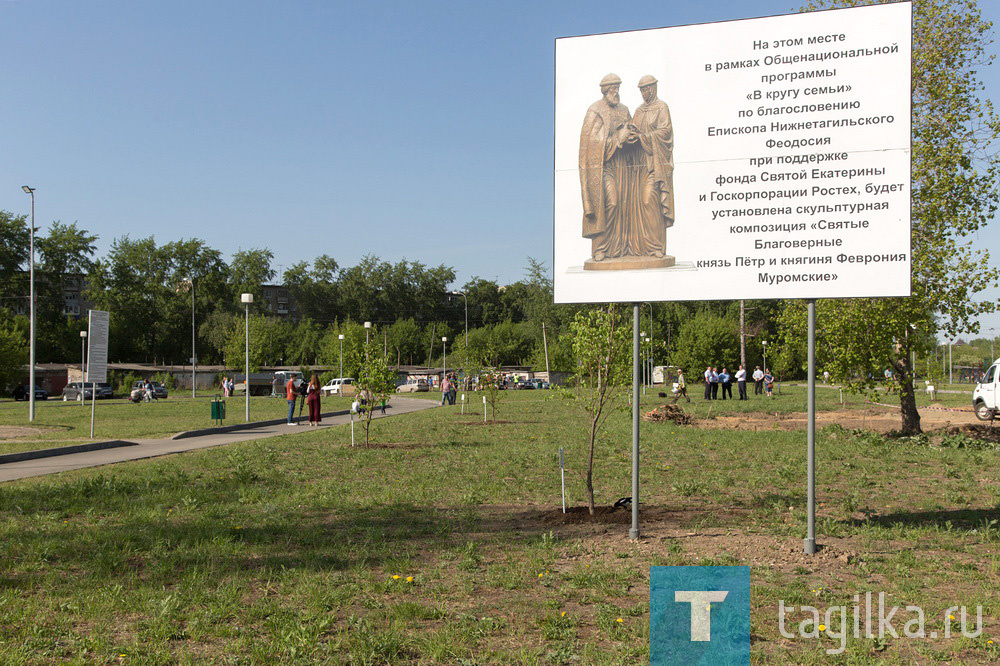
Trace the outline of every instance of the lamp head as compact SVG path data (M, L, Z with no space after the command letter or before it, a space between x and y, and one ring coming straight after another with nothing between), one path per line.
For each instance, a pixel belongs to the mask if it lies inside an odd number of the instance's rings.
M242 293L241 296L241 302L245 304L250 304L254 302L254 297L252 293Z

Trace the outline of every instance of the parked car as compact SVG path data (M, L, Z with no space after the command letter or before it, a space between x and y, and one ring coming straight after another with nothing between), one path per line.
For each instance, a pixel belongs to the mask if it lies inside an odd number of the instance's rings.
M100 382L96 384L96 390L93 382L71 382L63 389L62 396L63 401L75 400L80 401L85 397L90 398L95 395L97 399L108 399L113 397L113 390L109 383Z
M321 388L321 396L344 395L354 394L354 385L356 380L353 378L334 378Z
M166 399L168 396L168 392L165 386L161 382L157 382L151 382L153 395L154 399ZM132 388L132 392L144 389L144 381L138 381L133 383Z
M12 393L14 400L29 400L28 386L26 385L20 385L15 388ZM36 385L35 388L35 400L47 400L49 395L46 390Z
M426 380L422 378L417 378L411 377L407 379L407 381L396 388L396 393L415 392L425 392L429 391L429 386Z
M514 383L513 388L519 390L533 390L537 388L534 383L527 381L522 382Z

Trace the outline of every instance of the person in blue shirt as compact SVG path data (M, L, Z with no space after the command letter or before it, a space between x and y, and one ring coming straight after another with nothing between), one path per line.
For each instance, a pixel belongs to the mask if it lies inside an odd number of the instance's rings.
M726 368L724 366L719 374L719 381L722 387L722 400L726 400L728 393L728 398L732 400L732 390L731 377Z
M711 372L710 380L711 386L711 400L718 400L719 376L715 367L711 367Z

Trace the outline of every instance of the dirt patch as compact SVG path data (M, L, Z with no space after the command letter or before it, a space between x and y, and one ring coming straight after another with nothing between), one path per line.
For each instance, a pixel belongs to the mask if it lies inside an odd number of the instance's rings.
M512 421L503 420L499 420L493 421L474 421L461 423L461 425L470 426L486 426L502 424L506 424L513 423Z
M691 526L707 516L706 510L690 509L672 510L662 506L643 506L640 517L641 537L637 542L626 541L625 535L631 523L631 510L604 506L596 507L592 517L586 507L568 507L565 514L558 508L525 510L507 506L484 507L487 517L482 524L488 530L508 530L523 533L555 531L563 539L586 539L592 554L606 552L610 560L634 549L647 556L663 555L672 542L682 546L684 555L691 563L709 559L734 559L741 564L763 566L789 573L801 573L803 568L822 573L824 578L835 578L845 575L862 560L863 546L854 539L841 539L824 536L818 552L812 556L804 553L802 537L761 534L735 527L715 527L694 531ZM727 515L736 516L748 514L744 509L727 509ZM908 545L899 543L901 549Z
M665 404L645 413L642 417L644 421L653 422L671 422L682 425L687 425L691 423L691 417L681 408L675 404Z
M757 412L737 415L724 415L709 419L694 419L692 423L695 427L707 429L755 430L805 430L807 426L807 415L803 413L775 413ZM828 425L837 424L847 429L862 429L885 433L899 429L901 424L900 411L890 408L871 407L860 409L816 412L816 423L819 428ZM924 431L932 431L961 426L974 425L979 423L972 412L920 409L921 426Z
M35 436L45 433L44 429L35 427L15 426L6 426L0 426L0 441L16 440L22 438Z

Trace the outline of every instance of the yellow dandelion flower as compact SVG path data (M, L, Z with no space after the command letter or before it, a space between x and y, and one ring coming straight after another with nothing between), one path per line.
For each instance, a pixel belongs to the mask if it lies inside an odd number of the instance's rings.
M539 573L538 576L538 578L542 578L544 575L544 573Z
M948 619L955 620L955 616L950 614Z
M565 617L566 616L566 612L564 610L561 614L561 617ZM992 642L991 640L990 642Z
M615 621L618 623L623 623L623 619L620 617Z
M397 575L393 574L395 575L392 575L392 579L397 580L401 578L401 576Z
M414 577L412 576L408 576L406 579L407 582L412 583L414 579Z
M987 640L987 644L993 645L994 641L990 639L991 640Z
M821 631L825 631L826 627L824 626L826 625L820 624L818 628L820 632Z

